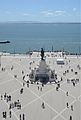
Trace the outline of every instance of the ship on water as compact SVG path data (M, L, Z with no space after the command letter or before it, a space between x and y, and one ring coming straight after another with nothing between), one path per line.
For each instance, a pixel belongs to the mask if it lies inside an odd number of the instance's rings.
M11 42L7 40L6 40L4 41L0 41L0 44L6 44Z

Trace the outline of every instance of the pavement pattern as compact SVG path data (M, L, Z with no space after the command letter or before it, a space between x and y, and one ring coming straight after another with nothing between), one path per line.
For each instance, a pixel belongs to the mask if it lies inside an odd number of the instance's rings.
M57 84L53 83L47 83L43 88L41 83L38 84L36 83L33 84L29 83L29 88L24 80L23 82L23 76L26 76L32 71L30 70L35 68L39 65L40 57L40 53L36 52L31 55L10 55L12 54L6 55L2 55L1 58L0 77L0 120L47 120L81 120L81 56L71 55L66 55L63 57L61 53L51 53L49 52L45 53L46 58L46 62L49 67L57 73L57 81L60 81L60 87L57 92L57 89L56 91ZM9 105L13 103L18 100L21 106L21 109L17 109L17 107L13 107L12 109L8 108L11 106ZM57 65L56 60L59 58L63 58L64 60L65 64L63 65ZM11 96L11 100L10 101L6 101L8 100L4 98L5 93ZM3 118L3 112L6 112L6 118ZM23 87L23 93L21 94L20 92ZM44 108L42 107L42 103L44 103ZM10 110L11 112L11 118L10 115ZM73 81L74 79L74 85L73 83L72 79ZM72 119L69 117L72 116ZM24 118L23 116L24 113ZM62 81L61 79L62 77ZM20 116L21 114L21 118Z

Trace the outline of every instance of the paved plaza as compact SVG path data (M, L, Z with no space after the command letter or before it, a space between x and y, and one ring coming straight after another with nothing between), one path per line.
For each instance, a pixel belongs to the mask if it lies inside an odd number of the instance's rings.
M51 83L48 83L42 87L42 85L41 83L37 84L38 83L32 83L34 84L29 83L29 88L27 85L26 81L23 80L23 76L28 76L31 71L31 69L36 69L34 68L38 67L40 60L40 53L36 52L34 52L31 56L29 55L21 55L23 54L17 55L19 54L14 55L10 54L6 55L3 54L1 57L0 77L0 120L47 120L81 120L81 56L72 55L68 55L63 57L65 64L63 65L58 65L56 62L57 59L62 57L61 53L49 53L51 52L45 53L46 58L46 62L49 67L56 72L57 76L57 81L59 81L60 85L60 87L57 91L56 89L57 85L55 82ZM19 108L13 106L13 108L10 109L10 104L14 103L15 101L19 101L21 108L17 109ZM4 98L5 92L7 96L11 96L11 100L10 101L6 101L8 100ZM3 112L6 112L6 118L3 118ZM23 87L23 92L21 95L20 91ZM42 103L44 103L44 108L42 107ZM70 116L72 116L72 119L70 119ZM10 110L11 112L11 118L10 115ZM23 115L24 113L24 117L23 119ZM62 77L62 81L61 79ZM21 114L21 118L20 116Z

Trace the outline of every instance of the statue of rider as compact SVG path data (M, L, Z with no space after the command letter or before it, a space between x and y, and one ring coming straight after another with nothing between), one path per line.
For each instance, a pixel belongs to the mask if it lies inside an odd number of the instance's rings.
M41 60L44 60L44 51L42 47L41 50Z

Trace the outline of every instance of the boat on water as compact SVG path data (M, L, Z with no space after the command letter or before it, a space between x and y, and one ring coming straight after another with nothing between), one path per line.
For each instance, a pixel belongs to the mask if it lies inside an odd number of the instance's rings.
M0 41L0 44L6 44L11 42L7 40L5 41Z

